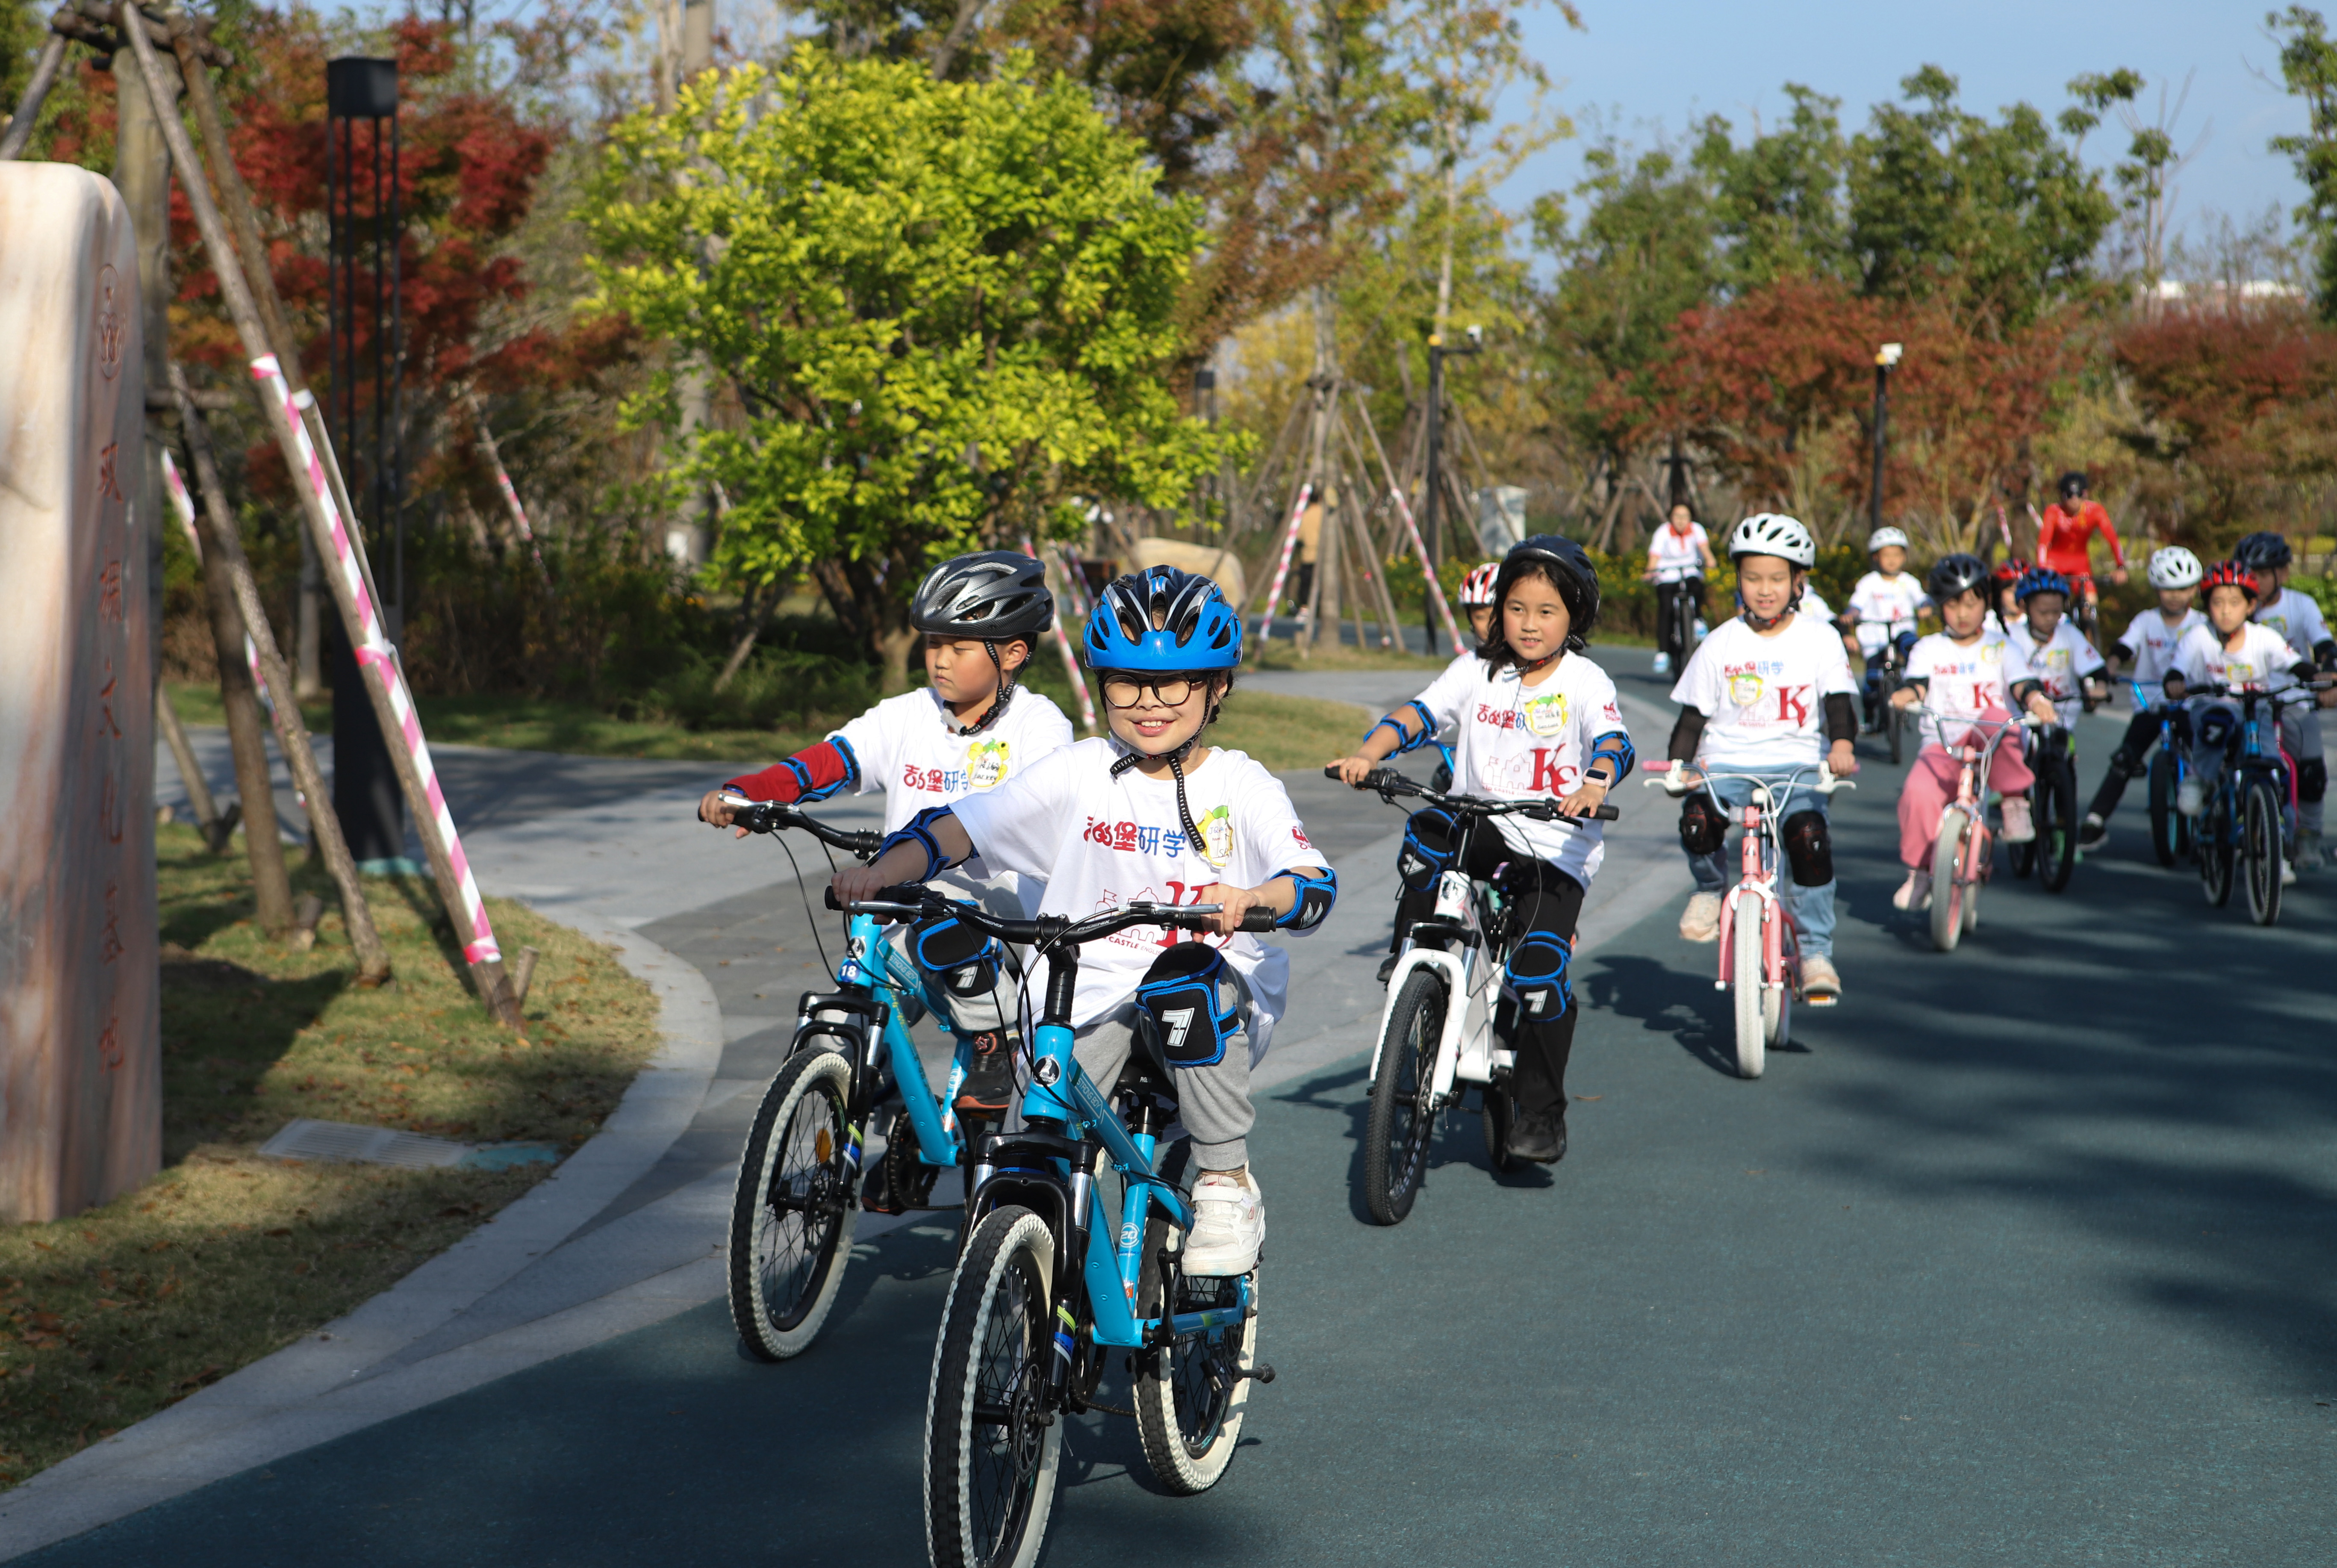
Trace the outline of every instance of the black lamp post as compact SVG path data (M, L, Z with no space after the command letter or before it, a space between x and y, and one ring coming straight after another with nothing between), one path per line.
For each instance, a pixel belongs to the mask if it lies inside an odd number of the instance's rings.
M1882 512L1888 402L1888 376L1902 356L1903 345L1892 341L1880 346L1874 359L1876 374L1873 418L1873 455L1870 507L1870 529L1879 529L1882 524Z

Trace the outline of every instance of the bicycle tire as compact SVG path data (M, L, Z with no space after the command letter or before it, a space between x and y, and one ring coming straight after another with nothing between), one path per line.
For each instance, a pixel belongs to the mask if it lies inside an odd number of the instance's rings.
M2153 851L2162 867L2172 868L2176 865L2181 850L2180 829L2182 819L2175 808L2176 766L2173 759L2163 747L2152 757L2147 772L2148 808Z
M2074 769L2065 759L2037 777L2041 797L2036 815L2039 878L2045 890L2058 894L2068 888L2077 858L2078 818L2077 786Z
M846 1058L831 1049L811 1049L789 1057L767 1091L745 1143L734 1199L728 1244L728 1291L732 1318L743 1345L758 1360L777 1361L800 1354L816 1338L832 1308L850 1252L859 1207L854 1181L840 1158L846 1135L851 1068Z
M1381 1044L1367 1119L1363 1174L1366 1209L1375 1224L1399 1224L1411 1211L1422 1184L1434 1117L1424 1102L1449 1005L1444 975L1424 965L1409 973L1392 1009Z
M1505 1153L1507 1138L1514 1119L1514 1103L1498 1084L1487 1083L1481 1091L1481 1125L1491 1169L1497 1174L1510 1173L1519 1170L1523 1162L1512 1159Z
M1961 881L1964 836L1968 821L1961 809L1951 809L1943 814L1931 860L1933 875L1929 918L1930 932L1936 949L1942 953L1953 952L1963 932L1962 903L1970 888Z
M986 1215L964 1248L953 1274L936 1343L925 1423L924 1489L929 1559L935 1568L1032 1568L1042 1547L1059 1479L1064 1422L1043 1410L1033 1390L1042 1390L1052 1342L1052 1237L1042 1219L1027 1209L1008 1205Z
M1732 933L1732 997L1735 1031L1735 1063L1737 1075L1745 1080L1758 1079L1765 1064L1762 942L1759 901L1749 897L1741 901Z
M1883 706L1883 722L1891 761L1895 767L1902 762L1903 714L1897 706L1888 701L1887 697Z
M2243 846L2248 867L2249 912L2255 924L2265 927L2276 924L2282 908L2283 805L2273 784L2259 776L2249 779L2243 809Z
M1781 984L1775 989L1763 992L1763 1013L1765 1048L1773 1049L1785 1045L1790 1038L1791 1014L1794 995L1800 982L1797 940L1792 924L1780 910L1777 917L1781 922Z
M1220 1479L1238 1447L1257 1340L1258 1269L1247 1275L1252 1310L1238 1329L1220 1331L1219 1337L1190 1336L1136 1357L1132 1389L1141 1449L1153 1477L1173 1495L1193 1495L1208 1490ZM1231 1302L1235 1280L1180 1279L1175 1304L1164 1304L1159 1258L1173 1234L1168 1221L1156 1211L1149 1224L1139 1288L1138 1316L1150 1318Z
M2211 907L2223 908L2228 902L2233 889L2234 853L2227 793L2219 786L2195 827L2195 852L2198 860L2202 891Z
M1967 936L1977 928L1980 917L1980 894L1987 880L1995 839L1984 820L1966 827L1964 883L1961 902L1961 930Z

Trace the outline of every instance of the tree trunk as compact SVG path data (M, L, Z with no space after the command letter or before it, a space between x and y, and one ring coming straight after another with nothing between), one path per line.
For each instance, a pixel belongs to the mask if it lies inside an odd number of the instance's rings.
M913 628L904 625L896 629L881 632L877 640L885 673L885 691L889 695L909 690L908 662L910 654L919 642L919 635Z
M236 605L229 565L221 550L205 549L201 564L219 670L221 695L234 761L259 925L270 938L280 938L292 928L293 914L288 871L276 814L259 705L245 652L245 623Z

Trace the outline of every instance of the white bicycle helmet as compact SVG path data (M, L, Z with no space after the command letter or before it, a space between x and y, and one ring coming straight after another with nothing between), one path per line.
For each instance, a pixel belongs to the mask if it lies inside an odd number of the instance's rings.
M2176 590L2198 585L2204 577L2204 567L2199 558L2189 549L2175 544L2157 550L2150 556L2147 568L2148 581L2156 589Z
M1732 533L1727 551L1732 561L1747 554L1776 556L1804 571L1814 567L1816 549L1813 535L1800 521L1783 514L1758 514L1745 518Z
M1910 548L1909 537L1902 529L1894 526L1884 526L1872 532L1866 543L1867 553L1872 554L1887 546L1896 546L1905 549Z
M1495 602L1495 586L1501 564L1489 562L1472 568L1464 577L1460 588L1459 600L1463 608L1491 607Z

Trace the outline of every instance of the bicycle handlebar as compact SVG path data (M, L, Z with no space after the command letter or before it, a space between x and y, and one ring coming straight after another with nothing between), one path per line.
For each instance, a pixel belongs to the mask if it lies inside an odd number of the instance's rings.
M832 828L813 818L792 803L775 801L757 802L726 793L722 802L734 808L732 825L758 833L769 833L790 828L799 828L824 842L855 855L864 861L875 858L883 841L884 834L870 830L847 830Z
M831 886L824 894L828 909L909 919L944 912L974 928L1015 944L1083 944L1135 926L1154 926L1214 934L1213 916L1222 911L1223 904L1168 905L1139 900L1074 921L1060 916L1021 920L999 916L976 905L951 899L922 885L909 884L883 888L876 898L841 904ZM1256 906L1244 911L1238 930L1250 933L1271 932L1278 916L1270 907Z
M1432 789L1391 769L1373 769L1354 789L1374 791L1392 802L1393 796L1413 796L1481 816L1522 815L1540 819L1576 825L1581 818L1560 813L1558 800L1543 798L1529 799L1493 799ZM1601 821L1619 820L1619 809L1610 803L1603 803L1587 816ZM1324 776L1335 780L1342 777L1337 766L1325 766Z
M1644 784L1661 788L1676 798L1695 788L1708 787L1713 779L1740 779L1777 789L1830 795L1841 788L1856 789L1856 781L1834 774L1824 760L1814 766L1819 778L1817 784L1800 783L1800 775L1811 770L1807 767L1788 770L1789 781L1781 786L1774 784L1769 775L1707 769L1700 770L1696 783L1682 782L1693 765L1665 760L1641 764L1642 771L1649 775Z

